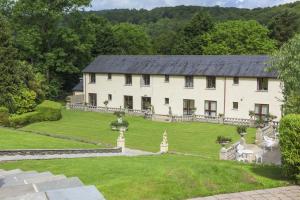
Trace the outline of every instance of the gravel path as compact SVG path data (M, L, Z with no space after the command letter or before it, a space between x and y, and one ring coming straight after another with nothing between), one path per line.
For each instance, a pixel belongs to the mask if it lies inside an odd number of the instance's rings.
M21 156L23 155L13 156L0 156L0 162L3 161L8 161L27 160L34 160L53 159L59 159L78 158L98 157L105 157L124 156L129 156L127 157L134 156L143 156L156 155L160 155L160 153L155 153L138 150L130 149L126 148L125 152L123 153L97 153L77 154L64 154L44 155L27 155Z
M243 192L238 193L224 194L206 197L195 198L190 200L242 200L300 200L300 186L291 186L287 187L283 187L270 189L262 190L258 190Z

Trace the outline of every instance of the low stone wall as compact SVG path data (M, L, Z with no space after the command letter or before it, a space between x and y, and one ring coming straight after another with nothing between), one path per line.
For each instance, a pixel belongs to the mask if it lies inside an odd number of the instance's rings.
M6 156L25 155L52 155L71 154L81 154L100 153L121 153L123 149L119 148L107 148L105 149L27 149L7 150L1 150L0 152L0 156Z

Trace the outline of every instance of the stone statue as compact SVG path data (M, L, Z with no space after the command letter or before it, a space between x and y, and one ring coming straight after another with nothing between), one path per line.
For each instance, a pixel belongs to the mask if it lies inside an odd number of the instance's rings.
M163 139L161 144L160 147L160 152L163 153L167 153L168 151L168 145L167 132L165 131L163 135Z
M124 131L122 128L120 131L120 134L117 140L117 147L121 148L123 153L124 151L125 153L125 142Z
M122 116L121 118L120 116L117 120L119 124L122 124L123 122Z

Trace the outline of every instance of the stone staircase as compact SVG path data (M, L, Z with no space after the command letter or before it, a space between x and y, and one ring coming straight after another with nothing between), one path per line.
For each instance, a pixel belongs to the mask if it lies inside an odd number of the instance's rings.
M31 171L25 172L19 169L7 171L0 169L0 199L3 200L105 200L102 194L97 190L95 186L84 186L82 182L76 177L68 178L63 175L54 175L49 172L45 172L39 173L35 171Z

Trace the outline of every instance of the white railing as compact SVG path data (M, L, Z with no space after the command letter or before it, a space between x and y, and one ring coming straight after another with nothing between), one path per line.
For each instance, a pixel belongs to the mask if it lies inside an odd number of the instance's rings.
M255 126L255 121L250 119L236 118L222 117L218 117L220 116L215 117L203 115L187 115L179 116L173 115L169 116L153 114L150 111L134 109L130 109L107 107L95 106L79 104L69 104L71 103L67 104L67 108L74 110L88 111L97 112L109 113L120 112L120 111L130 115L143 116L148 119L150 119L154 120L162 118L163 118L165 122L167 117L168 118L170 119L166 121L174 122L199 122L218 123L222 124L239 125L244 125L252 127ZM279 124L277 123L279 122L273 122L274 126Z

